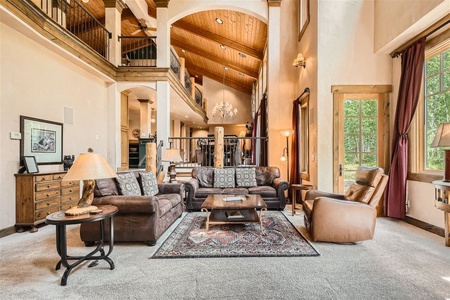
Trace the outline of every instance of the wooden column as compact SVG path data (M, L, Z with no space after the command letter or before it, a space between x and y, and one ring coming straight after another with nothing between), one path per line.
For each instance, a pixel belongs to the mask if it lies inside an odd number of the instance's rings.
M155 173L155 177L157 173L156 166L156 158L157 154L156 143L146 143L146 171L151 172Z
M215 127L215 131L214 136L215 136L214 151L214 168L218 168L223 169L224 153L224 128L222 127Z

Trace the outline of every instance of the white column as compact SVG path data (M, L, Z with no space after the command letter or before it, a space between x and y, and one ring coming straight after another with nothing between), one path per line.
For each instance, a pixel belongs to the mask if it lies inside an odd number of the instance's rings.
M165 7L158 7L159 3L156 3L157 7L157 63L157 67L170 67L170 24L168 24L168 12L167 3Z
M109 57L109 61L116 66L119 66L121 63L121 43L118 38L119 35L121 35L121 15L122 11L125 6L124 2L120 0L113 1L104 1L105 5L105 26L108 31L112 33L112 37L110 40Z
M107 156L106 158L114 170L121 166L121 99L120 92L117 91L117 84L115 83L110 85L107 89L107 110L106 108L107 116Z
M149 99L137 99L140 103L140 124L141 138L148 138L150 133L151 133L151 110L149 106L150 104Z
M170 135L170 86L168 81L158 81L157 84L157 111L156 109L157 115L157 144L161 139L164 144L164 149L169 147L168 138Z

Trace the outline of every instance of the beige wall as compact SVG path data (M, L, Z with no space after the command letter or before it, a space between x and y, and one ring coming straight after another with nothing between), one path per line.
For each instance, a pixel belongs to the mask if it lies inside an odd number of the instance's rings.
M1 114L0 123L1 142L0 153L0 190L2 195L0 199L0 228L8 227L15 224L15 183L14 174L19 170L19 140L13 140L9 139L9 132L20 132L20 115L64 123L64 106L73 109L73 124L63 123L63 154L73 154L77 156L86 151L90 147L107 157L107 87L104 81L97 78L2 23L0 23L1 72L0 91ZM61 165L39 165L40 171L51 171L64 169Z

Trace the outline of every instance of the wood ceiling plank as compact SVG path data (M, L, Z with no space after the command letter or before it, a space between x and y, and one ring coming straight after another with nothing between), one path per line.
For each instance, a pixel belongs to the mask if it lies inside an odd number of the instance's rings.
M173 26L178 28L182 30L188 31L192 33L214 41L218 43L223 44L240 52L253 57L261 61L262 61L264 56L263 52L252 48L242 44L240 44L232 40L206 30L195 25L189 23L182 20L180 20L172 24Z

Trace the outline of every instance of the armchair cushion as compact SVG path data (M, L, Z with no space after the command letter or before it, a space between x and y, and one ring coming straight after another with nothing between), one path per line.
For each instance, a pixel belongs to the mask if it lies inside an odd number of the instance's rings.
M371 198L373 193L375 189L374 187L357 184L354 184L350 185L345 195L345 200L360 202L364 203L368 203Z
M141 191L137 180L134 174L132 173L121 173L123 174L118 174L117 179L119 186L121 194L121 195L130 196L141 196Z
M214 172L214 188L231 188L235 187L235 171L233 168L221 169L216 169L215 167Z
M156 177L153 172L139 172L141 181L142 191L145 196L154 196L158 194L159 192Z
M360 166L357 170L355 174L355 179L357 184L367 185L372 187L376 187L380 181L384 172L382 168L374 167L370 167Z
M236 168L236 183L237 187L252 187L257 186L256 177L256 173L255 168Z

